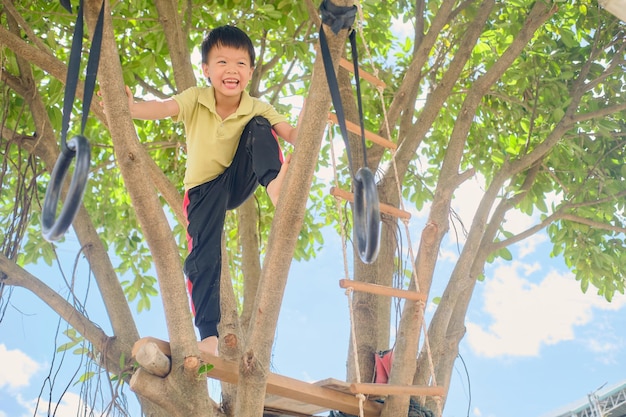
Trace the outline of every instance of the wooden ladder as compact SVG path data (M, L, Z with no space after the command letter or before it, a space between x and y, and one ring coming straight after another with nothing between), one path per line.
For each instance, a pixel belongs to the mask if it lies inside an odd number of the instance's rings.
M350 393L357 394L371 395L383 397L391 395L430 396L441 396L445 395L444 387L436 386L396 385L373 383L351 383L350 388ZM373 294L394 297L416 302L426 302L426 296L416 291L405 290L373 284L360 282L342 278L339 282L341 288ZM380 212L400 219L409 220L412 215L408 212L387 204L379 203ZM388 149L397 150L397 145L375 133L365 130L365 138ZM334 196L352 203L354 199L353 193L332 186L330 193ZM385 88L385 83L369 73L359 70L360 77L378 87ZM360 126L346 120L346 127L348 131L358 135L362 134ZM339 65L353 73L354 68L351 62L342 57ZM333 123L338 124L337 116L330 112L328 119Z

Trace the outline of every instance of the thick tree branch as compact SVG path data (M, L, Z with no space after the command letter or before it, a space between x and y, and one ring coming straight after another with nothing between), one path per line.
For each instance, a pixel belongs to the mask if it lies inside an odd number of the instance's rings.
M0 281L5 285L24 288L38 297L95 347L97 351L104 353L107 369L119 374L121 371L119 358L126 352L130 352L130 346L115 342L104 333L101 328L90 320L67 301L36 277L17 265L0 252Z
M463 325L452 321L452 315L457 319L465 312L475 280L472 280L469 273L480 248L487 222L487 217L505 179L510 177L503 168L488 188L479 205L462 252L442 297L441 302L431 322L429 334L433 348L433 359L439 375L444 375L449 378L439 382L448 388L452 361L438 363L436 358L446 358L442 350L446 345L447 333L455 329L454 334L462 334L456 329ZM450 201L449 178L456 177L467 135L477 108L483 96L519 55L532 38L536 30L555 12L556 8L550 9L545 2L537 2L530 11L525 23L505 52L472 86L466 97L454 127L441 170L440 178L435 196L435 201L440 198ZM428 377L426 370L418 370L417 381L424 381Z
M191 380L184 371L182 365L186 357L199 356L196 338L189 315L189 308L179 252L160 202L152 187L146 187L144 181L147 157L137 140L134 126L129 114L120 60L113 32L108 2L106 2L101 65L100 69L103 99L107 110L107 118L116 122L109 125L119 167L132 200L143 234L152 254L160 288L162 294L168 294L162 299L171 343L172 359L172 372L166 377L171 387L182 387L186 391L184 397L168 396L168 405L184 412L186 417L204 417L210 408L210 404L205 382L197 379ZM98 1L92 1L88 10L92 17L96 14L100 5ZM156 403L162 396L162 390L159 397L150 397Z
M321 87L326 85L325 75L321 57L317 57L313 73L313 77L297 140L297 145L281 190L281 195L290 197L279 199L267 247L267 253L261 276L260 287L255 303L250 327L240 367L238 400L234 415L241 416L253 416L262 415L262 401L254 404L245 401L246 398L260 398L264 397L267 374L275 330L281 303L292 257L304 218L304 213L324 130L330 105L330 96L327 89ZM337 37L327 29L328 39L336 69L345 44L347 34L344 29ZM353 1L343 0L339 6L351 6Z
M186 89L196 85L196 80L191 62L189 60L190 53L188 49L188 32L184 31L178 11L178 1L174 0L155 0L155 5L159 15L159 20L162 26L168 47L173 69L175 82L177 87L176 91L181 92Z

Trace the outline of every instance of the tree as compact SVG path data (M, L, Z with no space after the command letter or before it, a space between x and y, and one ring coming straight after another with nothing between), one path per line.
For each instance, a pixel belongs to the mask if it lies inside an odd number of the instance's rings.
M280 2L222 1L208 9L202 3L162 1L106 4L99 86L107 115L96 104L85 136L95 138L90 186L73 226L92 269L109 316L113 334L108 334L21 267L39 259L53 259L53 246L41 241L39 217L45 183L59 153L60 105L74 18L56 3L2 1L0 39L2 46L2 211L3 253L0 258L3 298L10 295L6 288L25 287L46 302L102 355L102 367L128 380L130 348L138 338L128 301L138 300L138 309L163 301L172 349L172 372L164 380L135 370L133 387L148 415L207 415L210 404L204 383L197 378L198 354L188 310L181 265L184 232L179 189L183 173L184 145L180 128L165 121L132 124L126 107L124 84L132 85L143 94L170 94L195 84L192 53L209 27L227 22L237 24L253 35L260 57L249 91L288 111L278 100L292 93L308 97L301 132L281 200L272 219L254 205L269 206L261 191L229 219L228 262L223 282L230 282L229 271L243 287L241 304L230 287L225 289L223 355L242 362L238 387L224 387L226 415L261 415L267 370L278 311L292 258L314 258L321 223L338 221L333 199L319 194L313 174L317 164L327 164L329 148L321 145L330 99L316 46L320 18L312 2ZM511 259L508 246L543 230L554 243L553 256L563 256L585 292L592 286L609 301L616 291L623 293L624 213L624 88L625 48L623 24L590 2L460 1L443 0L423 2L362 2L362 52L380 72L378 76L387 84L382 101L369 100L365 108L366 127L398 145L393 153L373 143L368 150L367 166L378 173L379 200L396 208L408 203L428 211L428 222L417 243L415 260L406 274L402 254L396 256L398 219L382 215L380 253L375 263L365 265L354 256L354 280L391 286L397 276L428 297L433 278L447 282L427 331L430 349L419 351L423 304L404 302L390 384L425 384L432 379L427 361L432 360L437 383L448 388L471 295L486 263L498 258ZM361 381L372 379L373 352L389 348L390 302L357 291L353 299ZM477 175L485 181L485 193L466 233L457 263L449 278L435 276L441 242L451 226L451 203L460 184ZM540 214L538 223L521 234L506 229L506 215L514 211ZM359 121L348 72L338 70L348 120ZM382 417L406 414L408 398L391 396L385 404ZM327 30L336 66L348 33ZM391 28L400 21L411 22L415 30L410 38L400 40ZM100 1L88 0L85 5L87 26L93 28ZM425 397L425 404L434 411L444 404ZM364 95L375 98L377 90L363 84ZM133 280L120 284L117 274L130 274ZM351 137L351 151L358 154L358 138ZM356 380L356 366L350 366L347 379ZM155 267L158 280L146 275L150 265ZM351 180L344 173L340 183L349 188ZM163 300L153 299L157 282ZM351 6L353 1L341 0L338 5ZM224 413L213 403L213 413ZM111 254L122 260L115 266ZM347 172L344 159L339 172Z

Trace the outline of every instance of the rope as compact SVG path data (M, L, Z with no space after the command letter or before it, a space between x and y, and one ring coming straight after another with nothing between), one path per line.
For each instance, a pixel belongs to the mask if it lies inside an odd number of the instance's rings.
M362 7L361 2L357 0L355 3L357 7L358 19L356 19L358 31L373 73L377 79L379 73L377 68L374 64L373 58L364 35L363 24L365 20ZM417 306L420 310L422 317L422 328L424 336L424 349L427 355L429 369L431 380L433 385L437 384L428 336L427 328L425 322L425 302L418 302ZM416 291L419 292L420 288L415 269L415 256L410 236L409 223L407 219L403 219L407 240L409 257L413 268L411 275L416 287ZM396 149L391 149L392 155L391 159L395 181L399 197L399 205L401 209L406 211L404 203L396 160ZM383 86L376 86L384 119L384 127L388 138L392 138L388 114L384 99L383 90ZM435 400L438 410L438 415L442 416L442 409L441 398L437 396Z
M357 383L361 383L358 350L356 339L356 335L353 305L352 301L353 287L348 287L345 292L347 298L350 320L351 342L351 348L353 353L356 377ZM344 269L344 277L349 280L349 275L346 232L343 226L343 211L338 197L335 199L341 227L342 248ZM334 147L331 138L330 132L332 123L328 121L327 136L330 144L331 156L335 187L339 187L338 175ZM359 402L359 417L364 417L364 411L363 406L366 399L365 395L359 393L355 395Z
M340 203L339 198L335 198L336 207L339 214L339 219L341 227L342 248L343 252L344 273L344 277L347 278L349 277L349 272L347 256L347 242L346 235L345 231L343 227L344 222L343 215L343 211ZM331 139L331 128L332 122L328 120L327 127L327 136L330 146L332 164L333 172L334 183L336 188L339 188L339 185L337 169L335 161L335 155L334 146Z
M353 288L348 287L345 292L346 296L347 296L350 315L351 335L353 355L355 364L356 382L360 384L361 380L360 375L360 370L358 356L358 347L357 347L354 315L353 304ZM359 410L360 412L359 417L364 417L363 404L365 400L365 396L361 393L357 393L356 396L359 401Z

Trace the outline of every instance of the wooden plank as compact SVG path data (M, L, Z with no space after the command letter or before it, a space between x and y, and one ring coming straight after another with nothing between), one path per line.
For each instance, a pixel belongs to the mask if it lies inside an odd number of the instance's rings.
M379 145L389 149L396 150L397 146L395 143L388 140L379 135L365 129L365 138ZM361 135L361 131L360 126L347 120L346 121L346 126L347 130L357 135ZM338 123L338 117L333 113L329 113L329 120L336 124Z
M338 410L348 414L359 415L359 405L358 400L355 396L323 387L314 385L288 377L272 373L268 374L266 392L272 394L299 401L324 407L330 410ZM238 382L238 371L235 363L207 354L202 354L202 359L207 363L213 364L214 368L206 373L208 377L235 384ZM381 404L367 400L364 405L365 417L378 417L382 408Z
M330 411L327 407L323 407L307 404L288 398L272 395L268 395L265 400L265 410L270 411L274 410L278 412L287 413L295 416L304 415L309 416L318 414L323 412ZM312 383L314 385L330 389L350 395L354 395L350 391L350 384L344 381L338 380L334 378L329 378ZM367 398L371 400L377 399L379 397L371 397Z
M359 77L369 82L378 87L386 88L386 84L381 80L375 76L365 71L359 66ZM354 73L354 64L350 61L342 57L340 61L340 66L353 73Z
M405 211L384 203L379 203L379 208L380 212L399 218L407 220L411 219L411 214ZM354 202L354 194L350 192L335 187L331 187L330 193L334 196L346 200L350 202Z
M366 292L369 293L394 297L406 299L414 301L423 301L427 300L425 295L415 291L405 290L384 286L345 279L340 279L340 288L352 288L356 291Z
M314 404L326 407L333 410L338 410L348 414L359 415L359 402L356 396L347 394L323 387L317 386L284 376L272 373L268 376L266 392L298 400L310 404ZM363 408L365 417L379 417L383 405L372 401L364 401Z
M277 414L281 414L293 416L310 416L329 411L328 407L323 407L315 405L303 403L303 402L275 395L267 395L265 399L264 408L266 412L272 412Z
M439 386L424 386L402 385L377 384L375 383L354 383L350 385L350 391L355 394L362 394L369 395L369 394L385 396L394 395L428 396L444 396L444 388Z

